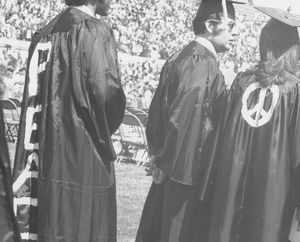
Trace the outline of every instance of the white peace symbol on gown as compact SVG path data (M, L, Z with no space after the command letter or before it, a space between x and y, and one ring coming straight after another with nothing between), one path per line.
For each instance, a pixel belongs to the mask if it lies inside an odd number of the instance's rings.
M273 84L271 86L267 87L263 87L257 82L250 85L247 88L244 93L242 99L242 107L241 112L242 116L247 123L251 126L254 127L258 127L263 125L267 123L271 118L273 114L274 110L279 98L279 89L277 85ZM252 109L248 109L247 104L248 99L252 92L253 92L258 89L261 89L259 94L259 98L258 102ZM266 95L268 90L270 90L272 94L272 101L270 109L268 111L264 110L264 107ZM253 117L254 113L256 115Z

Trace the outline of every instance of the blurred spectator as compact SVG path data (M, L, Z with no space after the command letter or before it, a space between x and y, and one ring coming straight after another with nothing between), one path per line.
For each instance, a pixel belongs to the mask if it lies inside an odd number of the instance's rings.
M169 58L169 54L167 50L165 49L167 48L163 48L159 53L160 54L160 58L165 60Z
M150 83L154 90L157 85L160 71L164 60L190 42L194 37L191 27L191 22L196 12L197 6L187 1L159 0L119 0L112 9L111 13L107 19L110 23L114 31L115 36L118 43L118 49L119 53L125 53L134 56L149 57L149 59L137 60L120 59L123 82L129 103L134 99L144 95L143 90L146 92L149 85L144 83ZM65 8L64 0L51 1L39 0L0 0L0 37L23 40L31 40L31 35L43 26L59 12ZM236 22L240 33L236 40L236 45L228 52L222 55L221 59L221 66L236 73L249 68L257 62L259 56L258 51L258 34L266 19L257 18L253 21L246 20L244 15L237 14ZM8 68L6 75L11 77L10 80L13 80L16 74L24 75L24 70L26 66L27 52L10 49L0 49L0 65L2 64ZM139 88L144 85L147 88ZM14 86L12 83L8 86Z

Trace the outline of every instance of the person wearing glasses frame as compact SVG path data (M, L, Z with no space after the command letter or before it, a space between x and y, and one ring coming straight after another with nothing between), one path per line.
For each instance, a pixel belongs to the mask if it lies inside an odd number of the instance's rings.
M210 166L202 157L202 148L208 135L213 128L213 105L216 99L226 93L224 77L219 68L218 53L227 51L231 48L231 44L234 40L235 10L231 1L212 0L203 0L193 21L193 28L196 38L180 51L172 55L166 62L161 72L159 84L150 106L149 115L146 131L151 159L149 167L146 169L147 175L152 175L153 182L145 203L136 239L137 242L152 242L165 241L180 242L207 241L210 212L210 197L198 199L199 189L210 194L211 184L205 184L205 175Z

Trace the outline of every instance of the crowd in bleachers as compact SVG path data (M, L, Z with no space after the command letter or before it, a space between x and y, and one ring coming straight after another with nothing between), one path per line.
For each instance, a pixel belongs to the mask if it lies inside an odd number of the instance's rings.
M134 103L134 106L138 107L139 106L145 107L149 106L152 96L156 88L160 71L163 65L163 61L158 61L155 59L146 59L142 62L131 62L125 59L120 58L120 64L121 68L124 91L126 94L127 100L129 103L134 102L138 102L142 97L142 104Z
M184 46L187 42L193 38L191 23L197 6L191 4L187 4L186 1L158 0L143 1L139 0L129 0L131 1L121 0L116 3L110 16L110 20L115 32L119 45L119 51L135 55L156 58L160 58L160 52L164 50L168 53L173 53Z
M146 57L140 61L134 61L121 58L121 68L124 87L126 93L129 100L134 100L135 98L151 96L157 84L160 70L162 66L162 61L155 61L158 59L165 59L181 48L194 38L192 27L192 20L196 12L197 6L187 1L159 0L120 0L113 5L112 11L107 20L111 23L118 43L118 49L120 53L124 53L135 56ZM38 0L0 0L0 37L23 40L30 40L32 34L44 25L65 7L63 0L52 1ZM244 21L243 15L237 15L237 25L240 33L233 49L221 57L223 66L237 72L248 68L257 61L258 54L257 43L259 34L263 19L259 19L255 21ZM1 74L13 80L17 77L23 75L26 65L26 52L25 54L12 49L1 48L0 62Z
M237 72L242 71L249 68L254 65L258 61L259 57L258 40L259 42L259 34L264 22L267 20L259 18L254 21L245 21L244 16L242 15L237 15L236 23L237 21L238 34L235 45L233 47L229 52L226 52L222 58L220 58L223 66L232 70L237 73Z
M17 0L0 0L0 12L1 16L0 23L0 37L6 37L12 39L31 39L31 34L43 26L54 16L65 7L63 1L26 0L25 1Z

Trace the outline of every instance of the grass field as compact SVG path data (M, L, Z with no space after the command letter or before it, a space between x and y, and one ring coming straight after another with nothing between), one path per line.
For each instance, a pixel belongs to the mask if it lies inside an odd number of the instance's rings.
M139 167L134 164L129 164L121 163L116 165L117 191L117 197L118 219L118 241L125 242L134 241L135 236L145 200L151 183L151 179L145 176L144 168L139 166Z
M120 162L122 163L116 163L115 170L116 170L117 190L117 206L118 218L117 222L118 236L118 242L129 242L134 241L142 211L143 207L151 182L151 178L146 176L145 175L144 168L141 166L136 166L135 164ZM11 158L13 161L15 146L15 144L10 143L8 144Z

